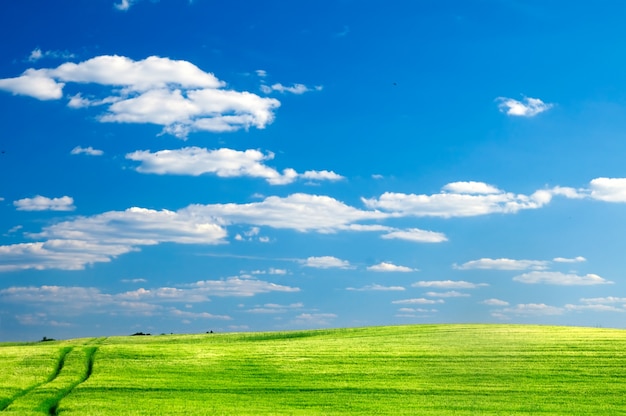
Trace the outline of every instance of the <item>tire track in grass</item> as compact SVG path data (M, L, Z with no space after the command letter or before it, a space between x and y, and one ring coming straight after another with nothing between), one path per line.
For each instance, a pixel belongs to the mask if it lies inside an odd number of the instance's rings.
M66 357L73 349L73 347L65 347L60 350L60 354L56 364L52 372L46 380L40 383L35 384L19 392L13 396L6 402L0 407L0 411L4 411L6 409L16 400L21 397L26 395L32 391L42 386L51 382L56 379L63 368L65 361Z
M58 407L62 399L69 395L76 387L88 380L92 373L95 359L95 355L98 349L98 346L93 346L82 349L86 352L85 370L80 379L66 388L60 391L53 399L48 401L48 406L47 413L52 416L57 416L59 413ZM107 338L99 338L90 342L91 345L95 344L99 345Z

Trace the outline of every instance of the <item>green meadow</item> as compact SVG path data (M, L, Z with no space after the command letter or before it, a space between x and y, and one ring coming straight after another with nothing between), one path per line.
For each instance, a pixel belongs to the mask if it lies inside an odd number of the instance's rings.
M403 326L260 333L133 336L0 345L0 415L61 415L74 416L97 415L328 415L351 414L374 415L509 415L524 414L601 415L626 414L626 331L593 328L512 325L413 325Z

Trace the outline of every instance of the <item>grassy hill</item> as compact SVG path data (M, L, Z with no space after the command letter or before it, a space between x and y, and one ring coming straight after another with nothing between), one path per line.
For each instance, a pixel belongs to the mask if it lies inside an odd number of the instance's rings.
M303 415L318 414L409 415L546 414L581 415L626 413L626 331L590 328L510 325L415 325L403 326L285 332L233 334L171 335L68 340L17 345L0 343L0 415L204 415Z

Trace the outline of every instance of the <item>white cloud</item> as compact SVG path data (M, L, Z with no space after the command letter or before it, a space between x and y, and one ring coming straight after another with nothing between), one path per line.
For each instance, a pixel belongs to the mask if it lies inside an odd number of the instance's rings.
M154 210L135 207L122 211L111 211L89 217L79 217L46 227L39 233L29 233L26 237L38 240L37 242L0 246L0 271L53 268L71 270L81 269L88 265L100 262L107 262L122 254L138 250L141 246L165 243L188 244L216 244L225 242L226 231L223 227L234 224L251 226L257 228L263 226L307 232L333 233L340 231L388 231L389 227L373 224L358 224L359 221L384 219L390 215L375 211L363 211L346 205L330 197L304 194L294 194L284 198L269 197L260 202L245 204L233 204L191 205L178 211Z
M289 271L285 269L271 268L270 267L267 271L263 270L256 270L251 272L251 274L256 275L261 275L265 274L274 275L285 275L289 274Z
M407 299L392 301L392 304L440 304L445 302L441 299L434 300L430 299L422 298L413 298L411 299Z
M298 175L305 179L314 180L319 180L338 181L346 178L342 177L344 176L339 175L332 171L324 170L320 171L311 170L303 172L305 173Z
M10 234L14 233L22 229L24 227L21 225L17 225L9 229L7 233ZM1 201L4 199L0 198L0 202Z
M59 316L81 315L91 313L105 313L153 315L163 313L162 304L175 303L206 303L212 297L251 297L258 294L274 292L290 293L299 292L299 288L280 285L256 279L242 279L237 276L225 279L200 281L178 287L160 287L148 289L141 288L133 291L114 293L106 293L97 288L72 286L15 286L0 290L0 300L4 303L14 303L27 306L33 309L53 311ZM206 313L174 312L175 315L188 318L219 319L228 319L224 316ZM297 309L297 304L291 304L290 308ZM169 315L175 309L169 308Z
M54 320L48 318L47 314L43 313L34 313L30 314L19 314L14 316L21 325L37 326L56 327L70 327L72 324L65 322L61 322Z
M280 292L288 293L299 292L300 288L275 284L271 282L240 276L217 280L203 280L188 284L181 285L179 288L174 288L140 289L118 295L124 299L137 300L159 299L165 301L192 302L205 302L211 297L250 297L261 293Z
M196 312L182 311L175 308L171 308L167 310L171 316L183 318L188 319L202 319L225 320L232 320L233 318L229 316L225 315L216 315L206 312Z
M249 313L260 314L281 314L296 310L302 309L304 307L303 303L294 303L289 305L271 304L267 304L261 305L247 310L245 311Z
M502 315L504 317L509 315L524 316L540 316L561 315L566 311L562 308L548 305L544 304L537 304L532 303L528 304L519 304L513 307L502 309L494 313Z
M363 203L370 208L382 209L399 216L438 217L446 218L476 216L497 213L513 214L521 210L539 208L550 202L554 193L550 190L539 190L529 196L520 194L506 193L490 185L479 182L454 182L443 187L443 192L431 195L424 195L387 192L383 194L378 198L362 199Z
M382 272L411 272L418 271L417 269L413 269L409 267L396 265L392 263L388 262L382 262L372 266L367 267L367 271Z
M394 230L387 233L382 236L383 239L397 239L414 242L425 243L436 243L448 241L448 240L444 233L423 230L415 228L403 230Z
M458 194L497 194L503 192L495 187L491 185L481 182L471 181L466 181L464 182L456 182L450 183L444 186L443 189L445 191Z
M262 78L266 77L267 75L267 71L265 70L260 70L260 69L255 71L257 75L258 76Z
M413 287L439 288L446 289L472 289L480 287L489 286L484 283L474 283L463 281L442 280L444 281L419 281L410 285Z
M61 52L63 51L43 51L39 48L35 48L29 56L28 61L35 62L41 59L46 58L53 58L60 59L58 58L67 59L72 58L75 56L67 51Z
M183 211L175 212L167 210L160 211L134 207L123 211L112 211L90 217L81 217L68 221L58 223L45 228L41 233L30 235L35 238L57 239L90 242L97 244L152 245L167 242L172 242L182 244L212 244L221 243L226 234L223 228L207 218L193 218Z
M73 198L66 196L55 198L50 198L38 195L32 198L26 198L15 201L13 203L17 210L22 211L71 211L75 210Z
M608 178L602 177L600 178L596 178L590 181L590 196L594 199L609 202L626 202L626 178Z
M384 219L389 215L376 211L363 211L345 204L333 198L325 196L296 193L283 198L274 196L270 196L260 202L245 204L235 204L191 205L183 210L189 215L197 217L220 218L227 223L233 223L246 224L284 229L292 229L304 232L309 231L315 231L325 233L331 233L341 230L351 230L357 221Z
M210 73L204 72L190 62L152 56L138 62L122 56L97 56L79 64L69 62L52 69L28 69L19 77L0 80L0 88L16 94L30 96L41 100L62 99L64 83L93 84L112 87L104 97L88 98L79 93L70 99L69 106L76 108L88 106L108 105L106 112L99 117L100 122L149 123L163 126L163 132L183 138L191 131L226 132L252 127L263 128L274 120L273 112L281 103L275 99L261 97L253 93L222 89L225 84ZM130 7L130 2L121 2L122 7Z
M185 214L165 210L159 211L137 208L131 208L125 211L112 211L90 217L80 217L46 227L39 233L27 235L32 238L47 240L43 242L26 243L0 246L0 271L6 271L30 269L54 269L77 270L83 269L86 265L101 262L107 262L120 255L137 250L139 246L160 244L168 242L182 244L221 244L227 232L211 218L194 218Z
M86 148L84 148L80 146L76 146L76 147L72 149L71 154L74 155L84 154L92 156L100 156L104 154L105 153L101 150L95 149L94 148L90 146Z
M114 8L121 11L127 11L136 0L120 0L120 3L114 3Z
M373 284L371 285L367 285L361 288L354 288L350 287L345 290L352 291L404 291L405 289L404 287L398 286L385 286L377 284Z
M574 274L567 274L559 272L539 271L532 271L534 272L525 273L514 277L513 280L519 282L529 284L547 284L568 286L583 285L613 284L613 282L607 280L595 274L589 274L582 276Z
M299 95L306 92L315 91L319 91L324 88L321 86L317 86L310 88L303 84L295 84L292 86L287 86L277 83L270 86L266 85L261 85L261 91L267 94L276 91L282 93L290 93Z
M224 148L213 150L196 147L187 147L177 150L162 150L153 153L149 151L137 151L127 154L125 158L142 163L135 169L142 173L160 174L191 175L196 176L204 174L214 174L220 177L252 177L265 179L269 183L273 185L283 185L291 183L299 178L314 180L329 180L334 181L344 178L336 173L327 171L308 171L303 174L299 174L291 168L285 169L280 173L273 168L267 166L263 162L275 158L273 153L264 154L258 150L249 149L244 151L240 151Z
M309 257L303 261L303 265L307 267L327 269L325 268L335 268L346 269L351 267L349 262L332 256L321 256L319 257Z
M488 299L481 302L480 303L485 305L492 306L508 306L509 304L509 302L494 298L490 298L492 299Z
M136 278L134 279L122 279L121 282L124 283L147 283L147 279L141 278Z
M557 257L553 259L554 262L561 263L574 263L583 262L587 261L585 257L579 256L578 256L574 258L569 258Z
M448 298L457 297L469 297L470 295L468 294L456 291L449 291L447 292L429 292L425 293L425 296L432 297Z
M27 69L21 76L13 78L0 79L0 90L8 91L16 95L24 95L33 97L42 100L54 100L62 98L63 94L62 91L65 84L56 82L55 80L48 77L44 70Z
M454 268L461 270L481 269L504 270L525 270L529 269L534 270L543 270L547 268L549 264L549 261L529 260L517 260L505 258L496 259L482 258L482 259L470 261L460 265L455 265Z
M621 313L626 312L626 309L616 307L604 304L592 304L580 305L566 304L565 309L569 311L578 311L607 312L619 312Z
M38 60L42 58L43 57L43 53L40 48L35 48L31 53L28 59L29 61L33 62Z
M404 313L431 313L438 312L438 310L436 309L415 308L399 308L398 311ZM395 316L399 316L401 315L397 315Z
M71 240L51 240L44 242L24 243L0 246L0 272L33 269L40 270L51 269L74 270L82 270L87 265L102 262L108 262L115 257L133 251L133 247L116 244L102 244Z
M580 301L587 304L607 304L622 303L626 304L626 297L620 297L608 296L610 297L590 298L581 298Z
M532 117L537 115L552 108L554 104L544 103L541 99L528 97L524 97L522 101L519 101L511 98L499 97L495 100L499 102L498 106L501 112L505 113L510 116Z

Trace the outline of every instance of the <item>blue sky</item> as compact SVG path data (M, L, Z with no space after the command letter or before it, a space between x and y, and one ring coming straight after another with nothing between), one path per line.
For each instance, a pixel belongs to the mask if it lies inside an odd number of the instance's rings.
M124 334L248 331L445 322L531 323L623 327L626 305L625 257L626 183L625 5L621 1L557 2L503 0L391 2L357 0L276 1L96 0L87 2L23 0L0 5L0 32L7 41L0 45L0 283L0 341Z

